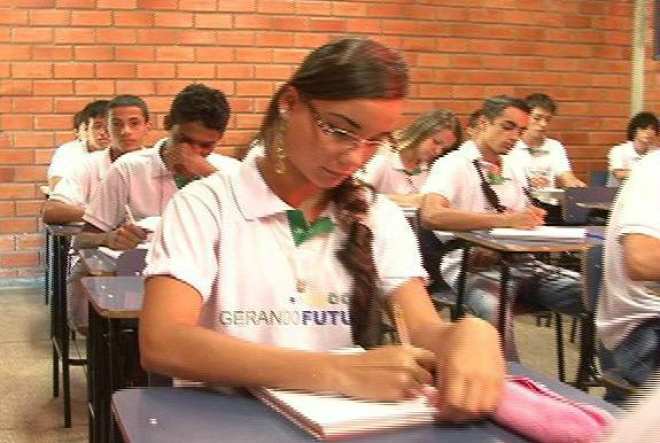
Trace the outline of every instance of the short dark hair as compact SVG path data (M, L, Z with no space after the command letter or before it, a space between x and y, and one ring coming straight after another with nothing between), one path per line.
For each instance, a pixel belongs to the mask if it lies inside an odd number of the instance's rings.
M483 109L477 109L470 114L468 118L468 122L467 126L470 128L474 128L478 125L481 118L484 114L484 113Z
M629 141L633 141L638 129L645 129L649 127L653 128L656 134L660 133L660 123L654 113L648 112L640 112L633 116L630 120L627 127L627 138Z
M222 133L225 131L231 112L229 104L223 92L219 90L211 88L203 84L197 83L186 86L175 98L171 105L170 110L164 121L165 129L170 130L174 125L184 123L200 121L207 128L216 130Z
M84 120L87 120L91 118L103 117L107 116L109 100L96 100L86 105L82 111L80 111L84 113Z
M497 95L485 100L482 108L484 117L491 122L496 118L502 115L505 109L512 107L516 108L528 114L530 113L530 108L523 100L505 95Z
M108 112L114 109L121 107L136 107L140 109L146 122L150 120L150 116L148 108L146 102L141 98L137 96L133 95L126 94L124 95L119 95L114 98L108 102L107 107Z
M536 108L539 108L548 112L554 115L557 113L557 107L556 103L552 98L545 94L541 93L535 93L527 96L524 100L528 107L532 110Z
M74 113L72 121L73 129L76 130L80 129L81 125L85 123L86 121L84 109Z

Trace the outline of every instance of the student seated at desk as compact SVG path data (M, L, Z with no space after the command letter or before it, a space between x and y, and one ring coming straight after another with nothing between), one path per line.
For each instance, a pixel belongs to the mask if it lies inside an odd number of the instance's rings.
M95 151L81 158L69 160L77 165L57 183L44 207L43 218L45 223L54 224L65 224L81 221L85 210L96 190L113 162L126 153L134 151L143 147L143 142L150 128L149 119L149 112L146 104L141 98L131 95L121 95L116 97L100 110L104 114L95 116L94 126L101 121L108 125L110 145L107 149Z
M378 153L364 166L364 173L358 174L359 178L372 185L378 193L386 194L390 199L401 206L412 207L418 207L421 201L420 190L426 179L429 167L437 157L447 152L461 142L461 126L456 116L450 111L439 109L420 115L409 127L394 133L391 148L393 152Z
M601 350L601 365L603 370L635 387L642 385L654 371L660 370L660 296L657 283L660 279L660 199L657 194L660 187L660 151L653 151L640 160L624 184L611 211L605 239L603 289L597 311L598 336L604 346ZM615 388L609 388L605 399L615 402L622 402L626 394Z
M199 84L191 84L183 89L175 98L165 119L165 127L168 131L168 141L159 149L146 149L123 157L113 164L85 212L83 231L77 236L75 244L76 248L91 248L103 246L116 250L132 249L145 240L148 233L133 223L147 217L160 216L173 195L191 181L207 176L218 171L229 172L240 163L236 160L213 152L224 133L230 113L228 102L221 91ZM70 297L74 323L80 327L87 324L86 303L79 284L80 275L72 276Z
M526 191L527 179L520 164L503 160L527 126L529 109L523 101L506 96L496 96L485 101L483 108L485 120L482 131L474 141L465 142L460 149L437 160L433 166L423 190L424 198L421 210L422 225L429 229L447 231L461 231L482 230L501 227L516 228L533 228L544 223L545 211L531 205ZM518 288L529 301L566 313L579 313L581 288L579 281L562 273L536 281L528 262L513 269L509 294L513 297ZM496 321L499 295L499 272L493 270L493 275L488 278L468 271L466 287L466 304L475 314L492 322ZM445 281L456 290L462 254L459 249L444 254L441 265L441 273ZM472 253L471 265L494 266L496 262L493 257L478 249ZM507 338L506 343L511 346L507 351L509 357L516 358L515 347L512 338Z
M82 161L86 154L96 151L106 149L110 143L106 119L108 100L96 100L86 105L82 110L75 114L74 119L75 140L65 143L56 149L51 160L47 173L48 185L51 190L55 188L56 184L66 175L68 175L75 165Z
M526 172L531 186L536 188L557 187L585 187L586 185L574 175L564 146L557 140L547 137L548 126L557 113L557 105L547 94L535 93L526 97L525 101L530 110L528 126L526 130L508 155L513 161L520 162Z
M493 326L473 317L449 325L440 319L423 287L424 273L412 231L396 205L351 177L389 138L400 118L408 85L406 64L397 52L373 40L341 39L314 50L272 99L258 137L266 154L241 163L236 174L215 174L181 190L169 204L148 256L146 292L140 323L141 361L146 369L176 377L232 386L264 386L339 393L360 398L397 400L418 393L423 383L430 383L433 369L440 388L440 410L445 418L468 419L493 410L499 399L504 368ZM386 345L393 330L392 306L398 305L407 325L411 345ZM359 344L371 350L358 355L335 355L326 351Z
M655 115L649 112L640 112L633 117L629 122L627 128L627 141L612 148L608 155L608 169L609 173L607 186L616 187L620 185L628 176L634 164L640 160L649 150L657 148L658 142L658 135L660 132L660 123Z

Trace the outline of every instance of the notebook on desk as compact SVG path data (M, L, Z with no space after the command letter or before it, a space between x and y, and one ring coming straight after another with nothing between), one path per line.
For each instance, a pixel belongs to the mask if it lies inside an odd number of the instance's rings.
M581 227L567 227L545 226L542 226L532 229L495 228L487 232L489 235L495 238L536 241L578 241L586 238L586 229Z

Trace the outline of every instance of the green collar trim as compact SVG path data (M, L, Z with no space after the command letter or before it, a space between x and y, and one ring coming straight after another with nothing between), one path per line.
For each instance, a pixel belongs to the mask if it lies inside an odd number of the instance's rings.
M335 226L329 217L321 217L309 226L301 210L287 210L286 213L294 243L297 246L317 235L326 234L332 232Z
M419 167L412 170L405 170L404 168L404 173L408 175L409 176L415 176L420 174L425 170L420 167Z
M190 179L180 175L174 175L173 177L176 185L178 189L182 189L184 187L188 184L198 179L198 177L190 178Z

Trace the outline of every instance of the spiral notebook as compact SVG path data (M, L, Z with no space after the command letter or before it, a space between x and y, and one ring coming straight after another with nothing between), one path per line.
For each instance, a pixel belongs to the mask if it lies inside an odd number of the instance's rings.
M378 432L433 422L435 408L428 403L427 396L422 395L413 399L397 402L374 402L339 396L316 394L296 391L262 388L250 390L259 399L320 440L336 440L358 435Z

